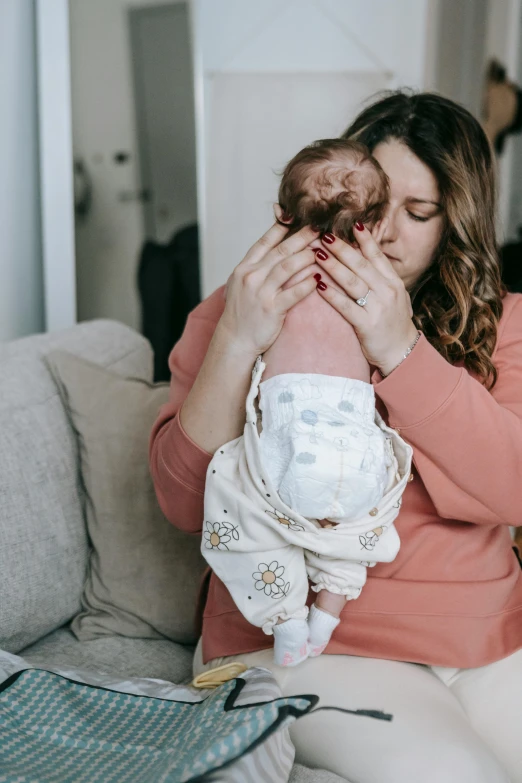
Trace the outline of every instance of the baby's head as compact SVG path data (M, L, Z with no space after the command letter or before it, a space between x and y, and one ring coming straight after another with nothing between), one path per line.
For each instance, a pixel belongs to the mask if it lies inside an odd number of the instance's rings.
M327 139L314 142L302 150L286 165L279 190L279 203L285 216L291 220L291 233L295 233L306 225L310 225L322 233L330 232L348 242L354 241L353 226L356 221L361 221L370 229L383 217L389 196L389 186L387 176L362 143L341 139Z

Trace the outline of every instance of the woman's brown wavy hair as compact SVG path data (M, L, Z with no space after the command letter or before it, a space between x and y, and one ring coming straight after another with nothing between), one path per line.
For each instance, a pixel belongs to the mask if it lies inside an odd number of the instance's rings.
M477 375L489 390L496 384L497 372L491 359L496 344L498 325L503 310L502 299L506 292L502 284L495 234L496 194L495 169L491 147L478 121L463 107L437 94L398 91L390 93L362 111L341 137L364 143L372 152L378 144L393 139L400 141L431 169L437 180L445 219L442 237L433 262L411 291L414 322L440 354L453 364L462 361L466 368Z

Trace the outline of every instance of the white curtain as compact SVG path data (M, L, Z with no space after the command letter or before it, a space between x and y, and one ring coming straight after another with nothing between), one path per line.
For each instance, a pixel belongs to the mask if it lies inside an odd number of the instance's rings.
M226 73L212 74L207 85L208 106L206 150L207 168L206 199L205 262L203 268L203 286L205 296L223 284L249 248L269 227L273 221L272 204L276 201L280 174L287 161L304 146L316 139L336 137L346 128L368 98L389 85L389 73Z

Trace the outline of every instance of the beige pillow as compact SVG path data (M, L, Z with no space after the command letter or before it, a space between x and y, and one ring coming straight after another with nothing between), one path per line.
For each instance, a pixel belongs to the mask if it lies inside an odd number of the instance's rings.
M148 456L149 435L160 406L168 400L168 384L151 385L139 380L123 378L101 367L62 351L48 354L47 362L60 390L65 407L77 436L79 455L79 479L85 494L85 512L92 548L82 601L82 609L70 626L80 641L111 635L144 638L167 638L180 643L194 643L196 639L194 619L198 587L205 564L200 554L200 540L176 530L166 519L159 508L149 471Z

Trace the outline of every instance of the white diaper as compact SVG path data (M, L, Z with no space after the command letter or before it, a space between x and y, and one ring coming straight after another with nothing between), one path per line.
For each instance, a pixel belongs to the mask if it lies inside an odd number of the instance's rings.
M358 380L317 374L292 374L278 375L260 384L260 407L262 414L262 431L260 437L261 460L284 503L308 519L332 519L350 521L359 518L378 505L385 491L388 477L387 470L393 463L394 457L389 441L380 427L375 422L375 397L372 385Z

